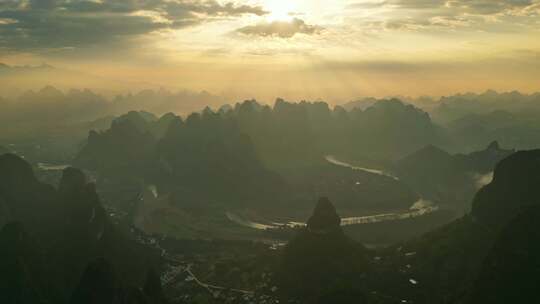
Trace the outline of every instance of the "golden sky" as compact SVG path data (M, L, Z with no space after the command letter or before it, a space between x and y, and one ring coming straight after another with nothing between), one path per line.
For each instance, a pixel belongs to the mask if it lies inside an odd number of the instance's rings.
M363 96L412 95L441 95L467 91L483 91L487 89L533 91L540 90L540 0L334 0L330 1L258 0L234 1L192 0L0 0L0 62L12 65L32 65L46 63L81 78L59 74L47 78L48 84L93 87L104 89L138 89L163 86L173 89L207 90L213 93L238 98L256 98L270 100L278 96L293 99L322 99L333 101L352 99ZM25 86L24 81L17 79L16 85Z

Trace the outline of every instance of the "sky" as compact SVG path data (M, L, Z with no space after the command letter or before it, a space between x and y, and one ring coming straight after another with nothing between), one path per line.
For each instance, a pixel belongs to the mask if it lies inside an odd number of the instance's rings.
M487 90L532 92L540 90L540 0L336 0L328 1L262 0L228 1L206 0L0 0L0 62L13 66L49 64L60 72L46 78L47 84L136 90L151 87L205 91L237 98L255 98L266 100L281 97L298 100L322 99L332 101L350 100L364 96L421 95L438 96L468 91L479 92ZM9 85L27 86L21 78L15 78ZM29 83L39 83L28 75Z

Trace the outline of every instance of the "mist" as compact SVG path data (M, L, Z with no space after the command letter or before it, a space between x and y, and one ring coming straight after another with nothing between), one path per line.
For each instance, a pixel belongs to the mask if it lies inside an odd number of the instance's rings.
M0 0L0 304L54 303L59 304L417 304L540 303L540 186L540 0L455 0L449 1L377 0L333 1L283 0Z

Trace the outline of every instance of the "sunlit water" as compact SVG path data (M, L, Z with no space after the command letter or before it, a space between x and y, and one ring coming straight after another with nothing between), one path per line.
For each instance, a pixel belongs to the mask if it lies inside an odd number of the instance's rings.
M413 204L408 211L400 213L388 213L364 216L348 217L341 218L341 226L346 226L366 224L394 221L416 218L430 214L439 210L439 207L428 201L421 199ZM243 226L261 230L282 228L285 227L293 228L306 226L306 222L285 222L287 223L274 222L266 224L255 222L231 212L227 212L226 215L231 221Z
M364 216L343 217L341 221L341 226L345 226L367 224L401 220L410 219L427 215L435 212L439 210L439 207L435 205L430 201L421 198L412 205L408 211L397 213L388 213ZM258 223L242 217L232 212L227 212L226 214L229 220L243 226L261 230L282 228L283 227L290 227L290 228L307 226L305 222L287 222L285 223L273 222L266 224ZM349 168L353 170L357 170L388 177L398 180L398 178L389 174L379 170L357 167L339 160L332 156L326 156L327 161L335 165Z
M155 199L156 197L157 199L158 195L157 186L152 184L147 187L148 191L150 191Z
M474 182L477 189L479 189L487 185L493 181L494 173L492 172L485 174L474 174L472 177Z
M339 166L349 168L353 170L362 171L369 173L383 176L393 178L391 179L399 180L399 178L389 173L380 170L368 168L355 166L337 159L333 156L329 155L324 158L330 163Z
M48 171L61 171L69 167L69 165L56 165L45 163L38 163L37 166L39 170Z

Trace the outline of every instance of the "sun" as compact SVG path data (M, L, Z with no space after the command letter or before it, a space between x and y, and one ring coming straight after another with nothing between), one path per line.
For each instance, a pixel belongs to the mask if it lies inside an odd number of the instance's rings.
M267 11L269 11L269 15L266 17L270 21L289 21L293 19L292 15L295 11L297 7L296 6L295 1L289 0L266 0L264 6Z

